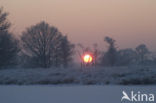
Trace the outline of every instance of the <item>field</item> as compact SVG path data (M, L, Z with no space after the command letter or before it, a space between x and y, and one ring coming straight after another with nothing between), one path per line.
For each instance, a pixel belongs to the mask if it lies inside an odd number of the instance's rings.
M15 84L21 85L44 84L53 84L57 85L62 84L71 84L90 85L101 85L116 84L127 85L136 84L134 85L141 84L156 84L156 68L151 66L152 67L146 66L132 66L130 67L109 67L85 68L51 68L47 69L39 68L29 69L19 68L13 69L15 68L9 69L4 69L0 70L0 84L6 84L4 85Z

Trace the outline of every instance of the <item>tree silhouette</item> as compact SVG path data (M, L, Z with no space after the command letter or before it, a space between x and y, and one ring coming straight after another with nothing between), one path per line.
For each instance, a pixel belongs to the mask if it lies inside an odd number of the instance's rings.
M114 66L117 59L117 50L115 46L115 40L109 37L105 37L104 40L104 41L108 43L108 51L105 53L104 54L102 58L102 65L110 66Z
M69 63L69 61L70 63L72 59L72 55L74 52L74 45L69 42L67 36L64 36L62 39L61 45L62 57L62 63L64 67L68 67Z
M61 32L59 32L57 28L52 26L51 26L43 21L29 28L24 32L23 33L22 37L21 37L23 48L22 50L25 55L30 58L30 64L32 64L35 66L40 67L47 68L51 66L55 66L57 67L61 65L63 59L68 59L68 56L70 56L70 47L67 46L70 46L68 42L67 37L64 37ZM64 60L65 65L67 65L68 60Z
M137 59L138 63L139 63L143 64L146 59L147 59L147 55L150 53L146 45L144 44L140 44L140 45L136 47Z
M3 7L1 7L0 10L0 31L7 31L11 24L7 19L8 13L7 12L3 12Z
M11 23L7 20L8 13L4 12L3 13L3 8L0 8L0 67L8 67L16 64L17 62L17 56L19 51L18 42L12 34L8 32L8 30L10 26Z
M135 50L131 49L132 48L128 48L126 49L122 49L118 51L118 56L117 65L120 66L124 66L134 64L136 63L136 54Z

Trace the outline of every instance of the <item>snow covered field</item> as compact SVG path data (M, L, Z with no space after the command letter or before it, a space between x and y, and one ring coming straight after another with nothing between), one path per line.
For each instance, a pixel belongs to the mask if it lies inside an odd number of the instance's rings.
M23 86L19 86L12 85L8 86L0 86L0 103L121 103L122 92L123 90L127 92L128 93L132 90L136 92L140 91L142 93L152 93L156 95L156 86L153 85L149 86L108 86L98 86L94 85L86 86L75 85L77 86L71 85L63 85L59 86L47 85L43 85Z
M21 85L34 84L77 84L90 85L94 84L99 85L112 84L120 84L124 85L135 84L156 84L156 67L151 67L145 66L147 67L136 66L132 66L130 67L109 67L101 68L103 67L97 68L82 68L84 69L76 68L53 68L45 69L41 68L27 69L20 69L22 68L14 69L4 69L0 70L0 84L17 84Z
M34 69L20 69L22 68L14 69L6 69L0 70L0 103L121 103L122 91L126 91L128 94L131 91L135 91L136 93L139 91L142 93L152 93L156 95L156 71L155 67L134 67L116 67L108 68L110 67L100 68L82 68L84 69L76 68L56 68L44 69L40 68ZM129 85L131 84L143 84L141 85ZM113 84L123 84L121 85L111 85ZM152 85L142 85L144 84L154 84ZM127 85L129 86L122 86ZM140 102L143 103L145 102Z

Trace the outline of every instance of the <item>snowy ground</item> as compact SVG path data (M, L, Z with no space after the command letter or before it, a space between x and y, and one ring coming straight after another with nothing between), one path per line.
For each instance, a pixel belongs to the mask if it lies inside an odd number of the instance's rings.
M75 85L77 86L71 85L73 86L68 85L56 86L48 85L44 85L22 86L17 86L11 85L9 86L0 86L0 103L121 103L122 92L123 90L127 92L127 93L131 91L132 90L136 92L140 91L142 93L152 93L156 95L156 86L132 86L89 86L81 86ZM126 102L122 102L124 103L128 103L127 100ZM138 102L141 103L145 103L143 102ZM151 102L154 103L156 102Z
M126 91L128 93L133 90L137 93L139 91L142 93L152 93L156 95L156 67L141 67L137 66L133 67L116 67L108 68L110 67L100 68L82 68L84 69L76 68L55 68L45 69L41 68L31 69L20 69L22 68L14 69L4 69L0 70L0 103L121 103L122 92L122 91ZM152 85L137 85L133 86L129 84L154 84ZM113 84L124 84L122 85L111 85ZM130 103L126 101L122 103ZM17 83L19 85L13 85ZM56 85L50 85L54 83ZM122 86L124 85L130 85L128 86ZM145 103L144 101L140 103ZM43 84L45 85L38 85Z
M109 67L101 68L103 67L97 68L82 68L84 69L76 68L55 68L45 69L41 68L31 69L20 69L22 68L14 69L4 69L0 70L0 84L17 84L21 85L34 84L81 84L90 85L94 84L99 85L112 84L120 84L124 85L135 84L156 84L156 67L150 67L148 66L144 67L136 66L132 66L130 67Z

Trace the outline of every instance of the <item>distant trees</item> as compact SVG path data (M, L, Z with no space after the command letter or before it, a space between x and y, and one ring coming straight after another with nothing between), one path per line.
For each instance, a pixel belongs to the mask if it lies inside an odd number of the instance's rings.
M121 66L132 65L143 65L150 64L153 62L149 59L150 57L150 52L145 44L141 44L137 46L136 49L132 50L134 49L128 48L130 49L125 49L119 50L117 55L118 55L117 65Z
M118 51L117 65L120 66L126 66L127 65L136 64L136 58L137 60L136 55L136 53L133 49L129 48L127 49L122 49Z
M74 54L74 46L75 48L74 44L71 44L68 40L67 36L63 36L65 37L62 37L60 48L61 48L61 53L62 63L64 67L68 67L69 63L69 61L70 63L72 59L72 55Z
M142 65L150 63L154 63L150 60L149 61L149 56L150 52L145 44L141 44L137 46L135 50L131 49L132 48L117 50L115 42L115 40L109 37L105 37L104 42L105 40L108 45L108 50L106 52L105 51L101 57L101 64L104 66L120 66L135 65Z
M10 24L10 23L7 19L8 13L4 12L3 13L3 8L0 8L0 68L5 67L7 67L17 64L17 59L19 50L18 41L13 35L14 34L9 33L8 28L9 30Z
M148 49L145 44L140 44L140 45L136 47L137 61L139 63L143 64L147 59L148 54L150 53Z
M108 51L104 53L101 59L101 64L103 65L110 66L114 66L116 62L117 58L117 50L115 42L115 40L109 37L105 37L104 40L108 45Z
M67 36L62 35L62 33L55 27L51 26L47 23L43 21L26 29L22 34L20 42L15 38L13 34L9 32L9 28L11 25L7 18L8 14L9 13L3 12L3 8L0 8L0 68L2 67L6 67L11 66L17 64L19 57L22 62L22 63L28 65L26 66L37 67L48 68L52 66L59 67L59 66L68 67L68 66L72 61L72 57L75 51L74 50L74 45L69 41ZM149 60L149 56L150 52L145 44L142 44L136 47L134 50L130 48L126 49L117 49L116 45L116 41L112 38L108 36L104 38L104 40L108 45L108 50L101 55L97 47L97 44L94 45L93 48L87 48L80 44L79 43L79 47L82 49L82 53L78 52L81 59L82 55L86 52L90 52L93 56L93 60L92 65L97 65L101 63L104 66L125 66L134 64L141 65L147 63L155 63L156 59L153 57L154 59ZM99 60L100 57L100 62Z
M33 66L44 67L42 68L47 68L51 66L59 66L63 63L64 66L67 66L73 52L72 51L73 47L68 40L67 37L63 36L58 30L58 29L52 26L51 26L43 21L29 28L24 32L23 33L22 38L21 36L22 46L23 47L22 49L23 53L28 57L31 64L33 64Z

